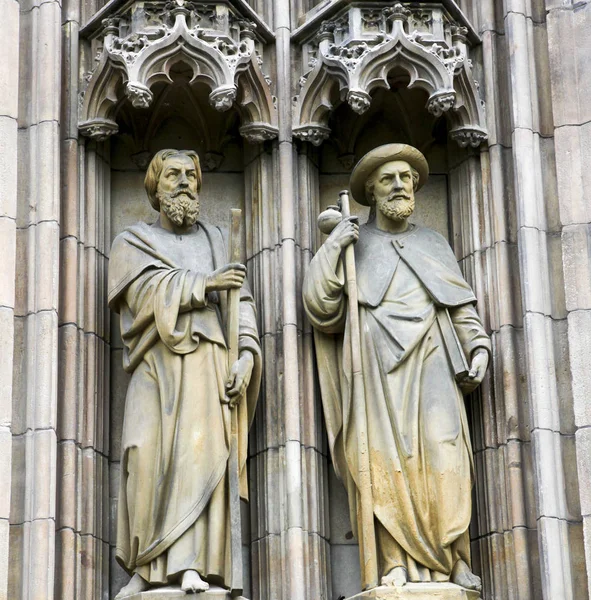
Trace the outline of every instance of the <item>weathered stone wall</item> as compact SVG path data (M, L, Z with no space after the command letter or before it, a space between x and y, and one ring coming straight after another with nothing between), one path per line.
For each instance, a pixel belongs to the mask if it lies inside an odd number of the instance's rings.
M591 2L583 0L462 0L457 3L467 19L472 72L486 105L485 123L488 139L477 149L458 149L450 139L443 153L433 155L435 178L416 200L436 194L438 203L416 217L448 235L464 273L477 292L480 310L493 340L493 363L481 391L468 400L476 470L472 550L475 567L482 575L486 600L577 600L591 597L591 372L588 359L591 346L590 185L591 143ZM122 226L151 212L141 197L141 172L117 154L117 142L83 139L77 130L80 100L96 50L78 34L104 3L0 0L0 257L0 538L0 598L107 598L120 582L112 558L118 436L124 382L114 365L120 363L120 347L112 331L104 292L110 242ZM245 210L245 245L250 279L257 298L265 364L263 389L251 440L250 514L251 598L259 600L329 600L356 590L344 500L329 467L313 364L312 334L301 309L299 291L305 267L318 245L315 215L345 184L356 151L339 122L344 110L351 124L360 123L344 96L328 81L320 107L327 117L293 139L294 116L307 69L302 53L308 22L312 38L337 2L261 0L250 4L266 25L260 54L278 105L274 133L238 143L236 170L205 173L204 210L224 225L228 206L239 199ZM422 102L402 119L412 131L436 122ZM365 126L379 131L382 117L370 112Z
M2 499L0 503L0 598L7 598L9 564L9 541L11 490L13 365L15 329L16 242L18 143L18 99L19 89L18 80L20 15L18 2L14 0L3 0L0 9L4 16L0 25L0 35L4 41L3 57L0 61L0 87L3 91L0 101L0 254L3 258L0 273L0 365L0 477L3 489Z
M570 190L577 189L580 199L585 187L583 176L575 173L586 144L578 143L579 126L586 121L579 111L579 92L589 85L589 69L576 69L588 43L589 3L497 2L463 3L482 39L482 87L487 108L488 156L483 170L484 212L480 230L485 233L485 266L490 278L483 292L489 306L496 358L491 390L482 390L481 439L475 439L479 476L476 505L480 532L479 546L487 597L532 598L587 598L589 577L584 565L589 556L583 542L584 490L588 489L584 466L590 454L582 445L588 420L575 393L589 384L589 378L576 369L582 337L573 338L572 323L585 314L584 294L573 296L572 289L585 290L590 278L585 251L574 257L573 246L588 247L579 234L588 226L571 226L589 220L577 211L578 201ZM575 268L578 273L578 285L570 286ZM576 328L583 337L588 335L588 326ZM572 53L564 51L566 40L573 43Z

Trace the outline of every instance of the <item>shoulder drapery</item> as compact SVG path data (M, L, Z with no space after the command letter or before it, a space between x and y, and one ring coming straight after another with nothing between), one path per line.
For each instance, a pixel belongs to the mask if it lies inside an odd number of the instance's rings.
M360 306L371 310L381 303L390 285L399 260L403 260L422 283L438 308L449 310L459 340L469 362L472 351L483 346L490 354L490 340L484 331L474 306L476 299L471 288L462 275L450 246L440 234L422 227L415 227L405 235L395 236L381 232L369 225L363 225L355 249L359 302ZM303 286L303 302L306 313L314 329L317 365L330 450L337 475L346 483L350 476L345 457L343 437L343 398L348 398L350 391L350 374L343 358L343 347L349 343L347 323L347 302L345 280L341 260L335 270L328 256L326 248L322 246L309 264Z
M415 226L404 234L393 236L370 225L365 225L361 227L359 240L355 246L355 254L360 304L375 307L380 304L391 282L399 260L402 259L417 276L437 305L447 307L453 307L476 302L472 289L464 279L448 242L438 233L427 228Z
M367 431L371 446L370 465L374 514L384 534L408 561L403 564L419 564L434 576L448 578L459 555L469 563L469 555L464 552L466 534L470 519L471 449L462 395L455 378L436 319L436 311L448 311L459 343L468 361L476 348L483 347L490 351L490 341L474 308L475 297L469 285L463 278L448 243L438 234L422 228L414 228L404 235L388 235L366 226L362 229L355 249L359 298L359 316L362 369L366 395ZM304 307L314 328L316 354L323 406L331 454L337 476L343 481L348 494L352 528L356 534L359 475L357 426L352 397L352 366L345 280L335 247L322 246L311 262L303 286Z
M225 325L227 301L225 293L205 293L206 274L182 268L171 259L153 227L144 223L137 223L119 234L113 244L110 257L108 280L108 300L110 308L120 315L122 339L124 343L124 369L131 373L140 364L147 351L160 339L174 354L186 354L195 350L202 338L226 348ZM254 366L245 400L238 406L240 483L242 497L247 499L248 493L246 474L247 438L254 415L262 372L262 362L256 322L256 308L246 280L240 293L239 350L250 350L254 357ZM211 248L214 270L228 263L222 234L218 227L199 221L198 225L203 228Z

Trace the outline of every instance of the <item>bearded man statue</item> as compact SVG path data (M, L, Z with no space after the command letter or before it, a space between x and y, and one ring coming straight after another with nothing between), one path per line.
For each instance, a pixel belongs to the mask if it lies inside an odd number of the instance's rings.
M226 589L231 571L228 472L232 404L238 412L238 459L240 470L240 496L247 499L246 467L247 435L254 413L261 376L261 355L253 300L245 280L246 270L242 264L228 264L221 229L199 219L199 195L202 179L198 156L194 151L161 150L150 163L144 183L151 205L161 214L154 224L137 223L117 236L112 246L109 268L109 307L120 316L124 368L131 376L126 398L122 438L121 472L117 524L117 560L133 577L115 598L128 598L156 586L168 585L189 592L207 591L211 583ZM229 367L227 344L224 333L227 290L240 287L239 359Z
M475 308L476 298L462 275L449 244L440 234L408 222L415 206L415 193L428 180L428 164L419 150L405 144L389 144L372 150L360 160L352 172L350 188L356 202L373 207L369 222L359 228L353 218L344 219L333 230L311 262L304 281L303 297L305 309L314 328L317 361L323 405L334 468L347 489L352 527L357 531L360 472L357 430L352 395L351 339L342 252L349 244L355 243L360 345L375 534L380 584L399 588L413 582L456 583L477 597L481 580L471 571L469 530L473 473L472 453L463 395L479 386L487 368L491 344ZM459 351L466 369L455 369Z

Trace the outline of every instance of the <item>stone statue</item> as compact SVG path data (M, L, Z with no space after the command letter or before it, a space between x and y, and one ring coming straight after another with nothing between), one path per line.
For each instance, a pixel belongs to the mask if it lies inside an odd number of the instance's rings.
M357 281L359 341L366 421L372 509L370 515L377 556L376 579L384 586L401 587L410 582L451 582L470 590L480 591L480 580L471 570L469 538L473 461L463 396L480 385L488 365L491 344L475 308L476 298L462 275L450 246L440 234L408 222L415 206L414 194L428 179L428 164L419 150L405 144L390 144L373 149L359 161L352 173L350 187L356 202L373 207L367 224L359 227L354 217L341 219L312 260L305 278L303 293L305 309L314 329L321 392L332 458L337 475L346 484L353 530L359 535L360 462L358 449L358 420L352 408L351 335L342 251L354 243L354 265ZM458 352L466 368L457 367Z
M109 307L119 315L124 351L124 368L131 376L126 398L122 440L121 475L117 527L117 560L133 577L117 596L118 600L163 584L178 586L186 592L206 591L210 584L228 588L230 528L228 513L228 465L231 410L238 410L238 462L240 470L240 496L247 498L246 465L247 433L253 417L261 376L261 355L253 300L245 280L246 268L237 262L229 265L220 229L199 220L199 195L202 179L198 156L192 151L162 150L155 155L146 172L145 187L152 206L161 213L155 224L136 223L118 235L112 246L109 269ZM224 330L227 290L240 288L239 359L228 369L228 353Z

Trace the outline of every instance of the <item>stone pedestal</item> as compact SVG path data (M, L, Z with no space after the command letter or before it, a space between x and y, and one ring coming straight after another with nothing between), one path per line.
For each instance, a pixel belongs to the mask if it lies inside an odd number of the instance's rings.
M366 591L349 598L348 600L481 600L478 592L465 589L457 585L450 583L410 583L398 588L396 587L382 586Z
M163 587L139 593L126 597L125 600L246 600L246 598L240 597L232 599L229 591L216 586L211 586L209 590L193 594L188 594L184 592L177 587Z

